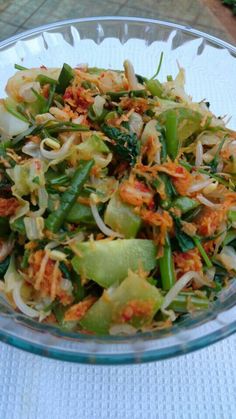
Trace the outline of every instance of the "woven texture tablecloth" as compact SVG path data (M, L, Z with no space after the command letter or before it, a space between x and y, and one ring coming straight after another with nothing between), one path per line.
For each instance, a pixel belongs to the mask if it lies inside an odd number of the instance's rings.
M149 364L111 367L91 366L74 364L47 359L15 349L5 344L0 343L0 419L117 419L236 419L236 334L223 341L197 352L173 359Z

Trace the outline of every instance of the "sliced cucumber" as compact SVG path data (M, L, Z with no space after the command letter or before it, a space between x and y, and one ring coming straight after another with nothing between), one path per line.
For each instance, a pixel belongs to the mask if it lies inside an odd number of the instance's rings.
M112 196L106 209L104 219L105 223L115 231L123 234L125 238L135 238L141 225L141 218L133 212L133 208L130 206L122 202L120 198L118 192Z
M79 243L76 246L79 254L72 259L72 264L75 271L85 278L92 279L103 287L107 288L117 282L120 282L126 278L129 270L136 272L140 269L148 273L155 267L157 262L156 255L157 252L155 244L150 240L134 239L127 239L122 240L115 240L111 241L103 240Z

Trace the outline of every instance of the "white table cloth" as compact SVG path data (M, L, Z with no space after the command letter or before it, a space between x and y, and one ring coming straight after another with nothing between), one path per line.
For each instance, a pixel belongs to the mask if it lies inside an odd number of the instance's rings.
M169 360L148 364L124 366L89 366L57 361L30 354L0 343L0 419L150 419L236 419L236 334L227 339L197 352Z

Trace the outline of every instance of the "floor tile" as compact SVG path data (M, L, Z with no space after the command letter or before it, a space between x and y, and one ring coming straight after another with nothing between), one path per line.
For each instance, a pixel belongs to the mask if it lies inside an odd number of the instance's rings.
M127 0L127 7L138 8L152 12L154 16L164 19L189 23L198 17L200 10L199 1L193 0L144 0L146 1L140 0Z
M136 8L124 6L120 8L117 14L117 15L122 16L137 17L158 19L158 15L157 13L139 8L136 7Z
M90 16L115 15L121 6L116 2L109 1L109 3L105 0L100 1L92 0L80 0L79 2L76 0L69 1L65 0L51 0L53 1L48 1L44 4L35 12L31 18L24 22L24 27L29 28L48 23L64 19L75 18Z
M26 20L44 3L44 0L21 0L19 1L9 2L9 5L4 11L0 13L0 19L5 22L8 23L19 26L23 25Z
M17 27L13 25L5 23L5 22L0 21L0 41L1 41L11 36L17 31Z

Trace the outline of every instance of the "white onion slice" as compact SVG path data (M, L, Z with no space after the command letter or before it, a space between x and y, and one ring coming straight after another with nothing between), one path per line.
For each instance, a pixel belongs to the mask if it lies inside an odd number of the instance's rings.
M202 165L203 163L203 147L200 141L198 141L197 144L196 150L196 154L195 165L198 167Z
M103 112L104 106L106 102L105 98L99 95L97 95L94 99L93 108L95 115L99 117L100 116L101 116Z
M207 180L206 180L199 182L196 183L191 185L188 189L187 192L190 193L196 192L204 188L209 185L213 182L215 181L213 179L209 179Z
M143 120L141 116L141 115L136 112L133 112L130 117L129 119L129 123L130 131L136 133L138 137L140 136L143 128Z
M123 235L119 233L114 231L105 225L104 221L102 220L95 204L91 203L90 205L93 216L96 223L101 232L107 236L112 237L117 237L121 238L125 237Z
M139 87L137 79L135 75L135 73L134 68L132 64L129 60L125 60L124 63L125 75L128 81L129 85L129 89L134 90L140 89L139 88Z
M210 208L215 209L216 209L216 210L221 208L222 206L222 204L218 204L214 203L213 202L209 200L201 194L198 194L196 198L197 198L199 202L200 202L204 205Z
M232 270L236 271L236 252L232 246L225 246L217 257L217 259L221 261L224 266L225 266L227 270Z
M14 246L14 240L11 239L13 238L9 238L8 240L1 243L0 250L0 262L2 262L11 252Z
M208 268L205 272L206 277L211 281L213 281L215 276L216 270L216 268L214 267L210 267L212 268Z
M40 92L40 84L41 83L33 81L35 82L29 82L22 84L20 88L19 89L19 95L23 98L25 102L30 103L36 102L37 98L32 89L38 93Z
M45 138L40 144L40 150L43 157L49 160L60 159L62 159L66 157L73 142L75 137L74 135L73 135L68 138L68 139L62 146L59 151L49 151L44 149Z
M163 303L161 307L162 310L165 310L177 296L182 289L186 287L189 282L194 279L198 282L202 283L204 281L203 280L199 273L195 271L190 271L186 273L174 284L174 285L165 296Z
M25 154L30 156L34 158L40 158L41 156L40 148L39 145L34 143L35 142L30 141L29 142L25 144L22 148L22 152Z
M24 314L32 318L39 317L40 313L36 310L30 307L24 302L20 293L23 282L22 281L16 284L15 285L13 291L13 298L16 305L19 310Z

